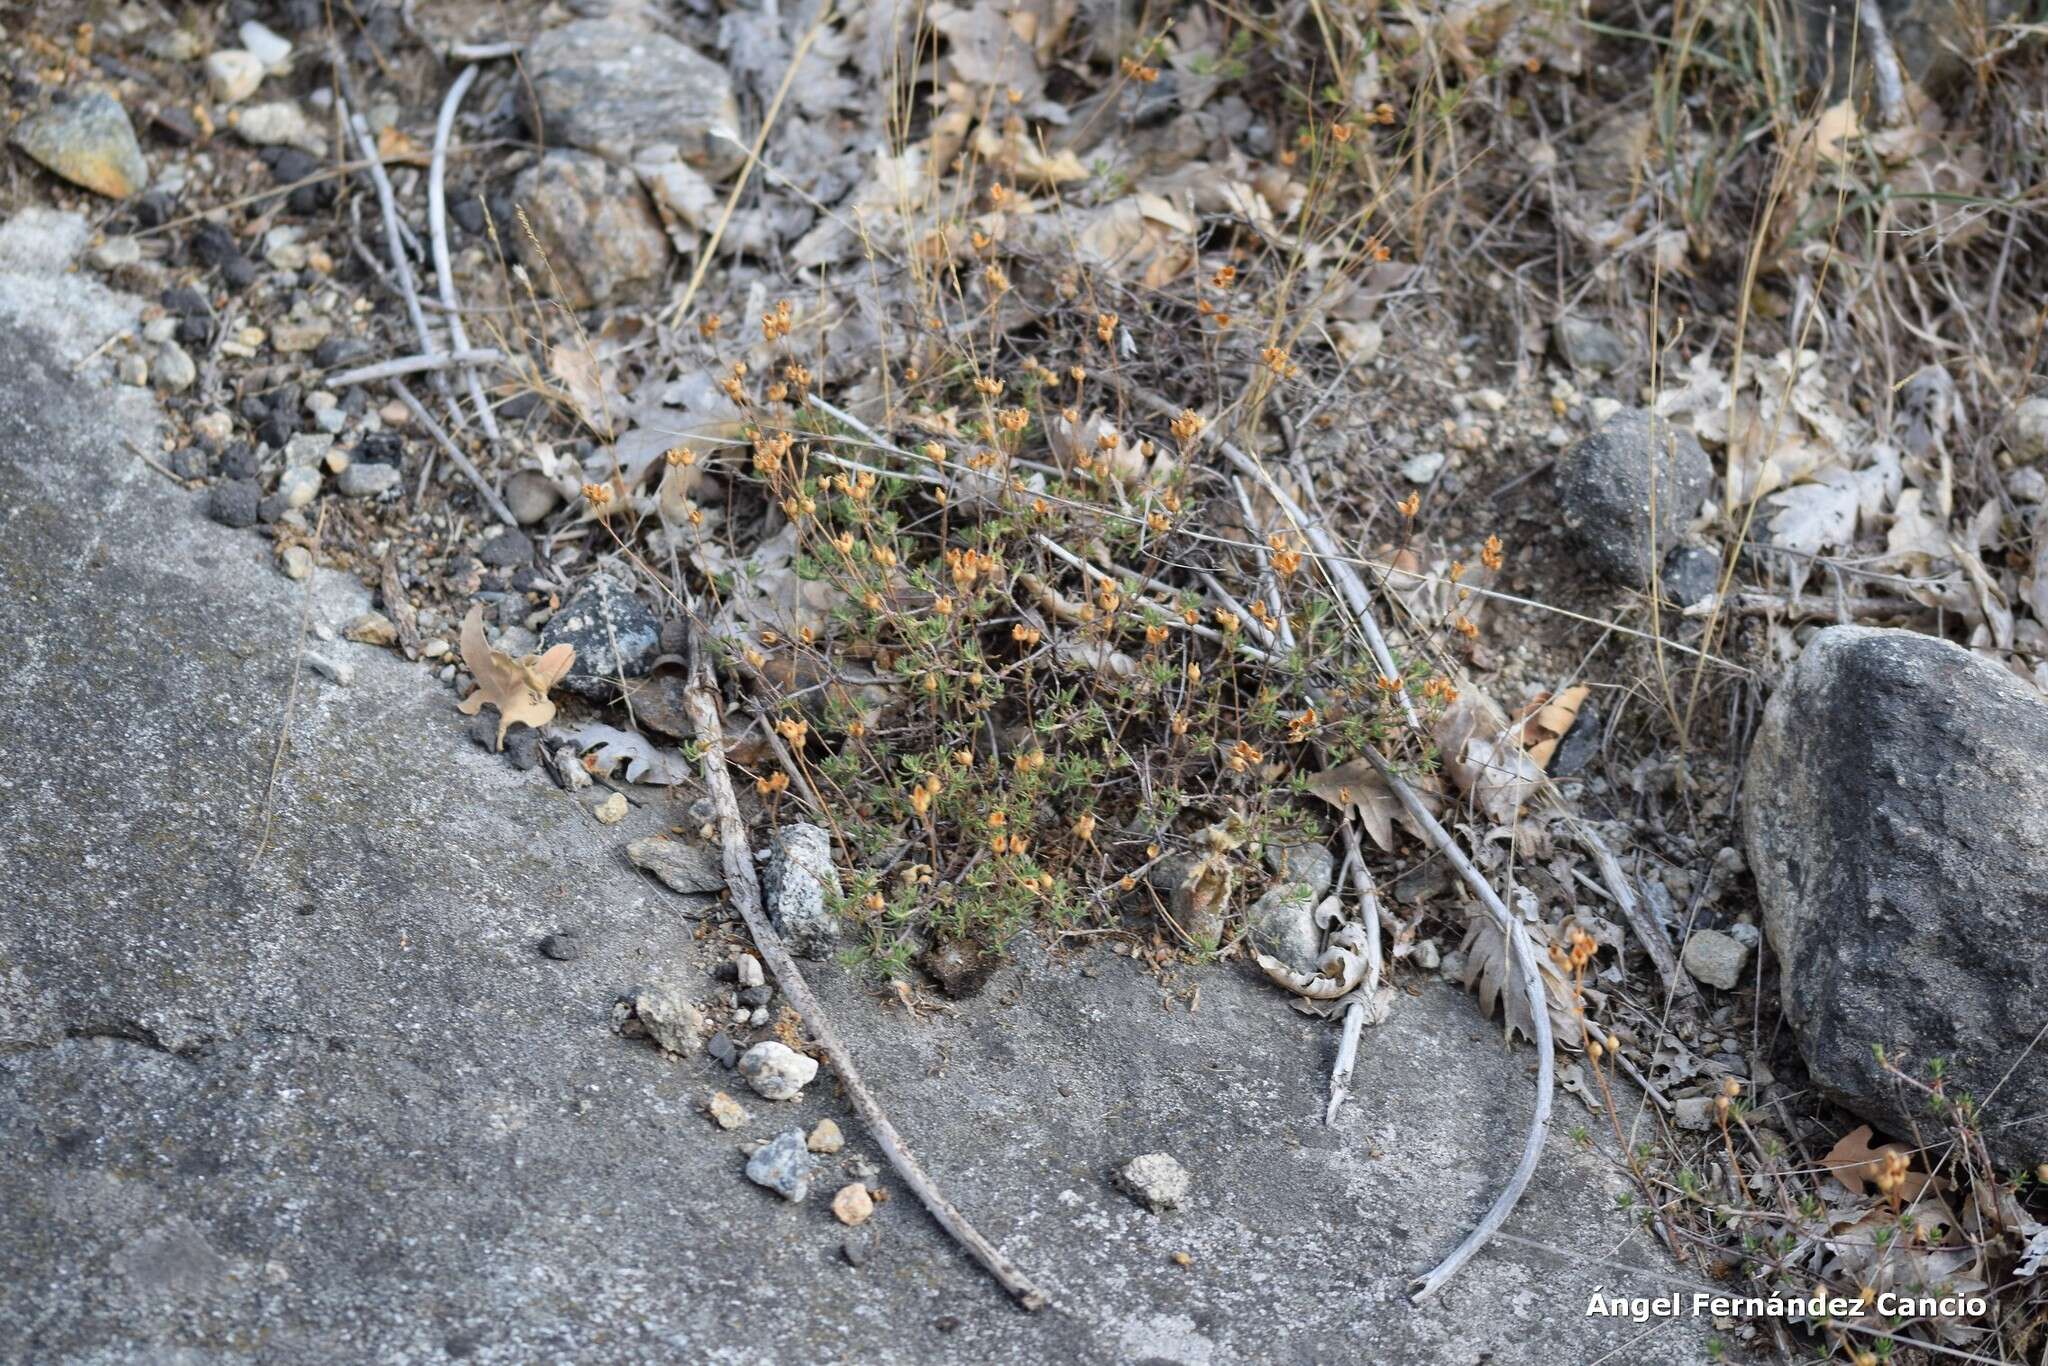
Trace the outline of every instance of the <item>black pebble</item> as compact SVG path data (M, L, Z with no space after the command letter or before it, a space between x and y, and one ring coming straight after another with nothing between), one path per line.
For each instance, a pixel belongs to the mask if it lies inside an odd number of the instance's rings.
M202 265L221 268L225 280L234 288L242 288L254 278L254 267L241 252L232 234L222 225L201 221L190 239L191 255Z
M175 143L188 146L197 143L201 137L200 130L192 117L177 105L166 104L155 111L150 125L158 134Z
M250 480L256 478L261 466L260 456L246 443L238 442L229 446L221 458L221 473L230 480Z
M258 436L265 445L275 448L283 448L298 431L297 414L280 406L271 409L258 427Z
M583 950L580 940L571 932L558 932L543 937L538 944L539 951L545 957L555 961L575 961L581 958Z
M209 460L204 450L194 445L188 445L172 453L168 463L174 474L185 479L196 479L205 477L209 469Z
M273 493L263 498L259 504L258 521L265 525L271 525L280 520L289 509L283 494Z
M154 190L146 193L137 200L133 210L137 224L144 228L157 228L173 216L176 207L174 197L166 191Z
M497 747L497 733L498 721L495 713L481 713L467 723L465 732L473 743L483 749L495 751Z
M333 369L348 366L367 358L371 350L369 342L365 339L353 337L330 337L316 346L314 353L315 364L322 369Z
M530 770L538 764L540 736L538 732L529 727L520 726L511 731L506 738L504 751L507 759L514 768L523 771Z
M258 519L261 496L259 488L252 480L230 479L216 485L209 498L208 513L213 520L223 525L236 528L244 528L254 525Z
M486 219L482 203L472 195L462 194L450 199L448 207L450 216L465 233L473 236L482 235L486 227Z
M728 959L720 962L712 968L711 975L714 981L725 983L737 981L737 968L733 961Z
M1707 549L1695 546L1679 546L1667 557L1661 576L1661 582L1666 598L1680 607L1689 607L1716 591L1722 568L1720 557Z
M404 441L398 434L386 431L369 433L360 441L354 458L373 463L402 464Z
M728 1070L737 1067L739 1055L735 1043L725 1031L719 1031L713 1035L706 1046L711 1057Z
M499 535L483 543L477 556L484 565L496 568L509 568L531 564L534 549L529 538L523 532L508 528Z
M175 336L180 343L190 346L206 346L212 339L213 325L207 318L189 316L178 319Z
M541 404L539 395L531 391L525 391L514 396L498 408L498 415L506 421L519 421L529 416Z
M276 183L285 184L296 182L317 174L323 169L322 162L297 148L273 148L266 151L264 158ZM334 182L330 180L301 186L290 194L287 204L293 213L308 214L317 212L334 198Z
M771 985L763 985L747 988L738 993L738 1000L741 1005L751 1008L767 1006L773 1000L775 989Z
M208 299L201 291L188 287L175 287L164 290L160 296L160 303L167 311L180 317L210 318L212 312Z
M949 1314L934 1319L932 1327L942 1334L949 1334L958 1330L962 1324L962 1320L957 1316Z

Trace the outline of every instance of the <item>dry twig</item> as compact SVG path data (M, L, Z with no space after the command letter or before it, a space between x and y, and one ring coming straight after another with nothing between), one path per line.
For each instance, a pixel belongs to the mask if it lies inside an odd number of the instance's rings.
M408 356L376 363L329 376L325 382L327 387L338 389L396 377L477 364L494 363L504 359L504 353L494 348L469 348L447 353Z
M446 94L438 116L429 171L428 202L430 238L439 296L447 312L452 349L458 353L469 352L469 342L462 320L451 264L447 238L445 176L449 142L460 103L480 70L473 64L463 71ZM496 442L501 435L474 366L464 365L464 376L481 425L490 441Z
M484 479L476 467L437 423L400 379L394 376L387 379L388 385L419 423L437 442L473 486L491 511L507 526L517 527L517 520L503 501Z

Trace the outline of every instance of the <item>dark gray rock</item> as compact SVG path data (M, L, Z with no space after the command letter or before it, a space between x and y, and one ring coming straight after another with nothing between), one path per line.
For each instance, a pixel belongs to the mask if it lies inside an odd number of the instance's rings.
M1815 634L1767 707L1748 760L1743 814L1748 854L1782 977L1783 1005L1814 1079L1849 1108L1898 1137L1929 1117L1924 1103L1901 1092L1876 1061L1877 1048L1924 1081L1930 1060L1944 1060L1951 1095L1997 1096L1984 1116L1986 1142L1999 1163L2030 1166L2048 1156L2048 1052L2035 1043L2048 1006L2048 707L2008 671L1945 641L1905 631L1839 626Z
M221 459L221 474L229 480L254 480L259 474L262 467L261 454L247 443L237 442L230 445L223 453Z
M1556 746L1546 772L1554 779L1568 777L1578 773L1597 755L1604 732L1604 723L1598 706L1590 698L1582 703L1572 725Z
M577 936L569 932L556 932L543 937L538 944L538 950L546 958L556 961L575 961L583 957L583 947Z
M647 294L666 272L671 254L670 242L650 201L630 170L585 152L552 150L515 180L514 192L534 233L514 232L510 238L539 288L558 291L563 304L576 311Z
M789 1202L800 1202L807 1197L810 1180L820 1164L806 1148L804 1131L799 1127L781 1133L753 1154L744 1168L748 1179L775 1192Z
M1630 363L1633 353L1628 343L1614 331L1601 324L1572 316L1558 319L1553 328L1553 337L1560 357L1574 369L1597 374L1610 374L1622 371Z
M21 120L10 139L33 159L70 182L114 199L125 199L144 189L148 179L148 167L124 107L104 91L91 91Z
M730 81L723 67L667 36L602 20L579 20L544 32L529 46L525 59L532 97L538 104L535 132L551 147L574 147L618 163L630 163L640 149L659 144L674 147L681 159L715 179L738 167L745 153L713 130L737 134L741 119Z
M244 528L255 525L258 521L262 494L259 486L251 480L237 479L225 479L213 487L208 500L208 516L225 527Z
M504 752L506 759L515 770L524 771L531 770L539 763L541 733L528 727L519 727L505 737Z
M525 534L513 528L507 528L498 535L484 542L478 551L478 558L484 565L496 568L507 568L531 564L533 555L533 544Z
M713 1035L706 1045L706 1050L710 1057L722 1066L729 1070L737 1067L740 1055L739 1049L729 1033L721 1030Z
M1660 577L1661 588L1666 599L1680 608L1689 607L1704 600L1717 590L1722 569L1721 556L1701 546L1682 545L1677 547L1666 557Z
M637 678L649 672L659 651L659 623L653 613L627 588L607 574L600 573L590 577L546 624L541 636L541 652L563 643L575 647L575 664L560 686L571 692L600 702L618 697L618 678Z
M321 369L339 369L360 364L368 358L372 350L369 340L357 337L331 336L318 344L314 351L314 363Z
M781 827L773 836L762 878L764 906L789 950L798 957L818 959L828 957L839 941L838 920L828 901L841 895L841 887L833 860L831 838L820 826L796 821Z
M1712 464L1691 432L1653 419L1645 409L1625 410L1566 450L1557 462L1554 479L1563 524L1578 540L1591 567L1608 578L1631 588L1647 588L1656 559L1677 543L1709 491Z
M241 251L232 233L223 225L209 221L202 221L194 228L190 241L190 250L194 259L204 266L219 268L225 281L235 289L244 288L254 280L256 271L254 266Z

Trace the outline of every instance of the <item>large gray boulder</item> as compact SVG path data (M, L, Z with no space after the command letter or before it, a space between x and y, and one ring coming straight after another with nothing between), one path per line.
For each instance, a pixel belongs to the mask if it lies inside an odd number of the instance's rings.
M2048 1048L2033 1046L2048 1016L2048 707L2007 671L1948 642L1906 631L1842 626L1816 634L1765 711L1745 774L1745 834L1770 940L1781 965L1783 1006L1815 1080L1850 1109L1898 1135L1930 1117L1925 1098L1898 1085L1879 1064L1876 1049L1924 1081L1935 1058L1945 1063L1949 1095L1974 1097L1995 1160L2029 1167L2048 1156Z
M1625 410L1567 449L1559 458L1553 478L1563 523L1579 542L1589 565L1604 576L1631 588L1648 588L1653 567L1679 541L1709 491L1713 467L1693 433L1662 420L1654 422L1645 409Z

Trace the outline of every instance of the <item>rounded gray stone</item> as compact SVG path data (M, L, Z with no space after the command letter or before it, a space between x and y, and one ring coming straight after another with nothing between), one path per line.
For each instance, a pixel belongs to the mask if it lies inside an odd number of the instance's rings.
M1634 589L1648 587L1653 564L1678 542L1709 490L1713 468L1693 433L1652 417L1645 409L1619 412L1603 426L1574 444L1559 457L1553 480L1563 523L1579 544L1589 565L1603 576Z
M574 647L576 657L570 673L561 681L561 688L594 700L607 702L618 695L618 680L641 677L651 669L660 647L659 623L652 612L628 588L607 574L599 573L589 578L546 624L540 642L542 652L564 643Z

